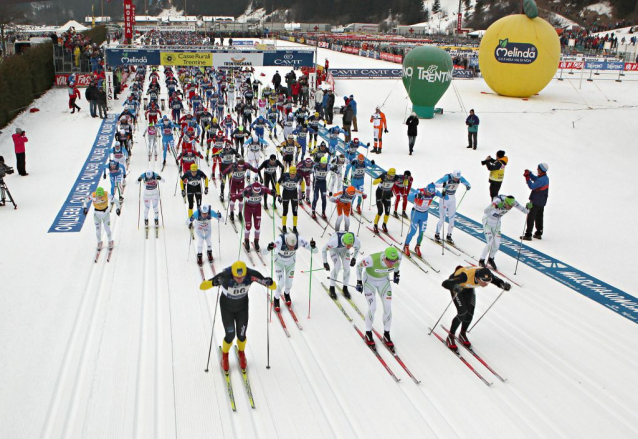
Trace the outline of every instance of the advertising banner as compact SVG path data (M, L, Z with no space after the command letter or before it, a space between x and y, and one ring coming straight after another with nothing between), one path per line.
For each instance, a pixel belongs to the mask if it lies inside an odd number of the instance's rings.
M107 65L111 66L128 65L160 65L160 51L156 50L138 49L134 50L120 49L106 49L105 53Z
M638 71L638 63L625 63L624 70L627 71Z
M625 63L620 61L586 61L584 68L588 70L610 70L614 71L623 70L625 67Z
M312 67L313 65L314 52L308 51L298 51L294 50L288 51L279 50L274 52L263 52L263 65L266 66L289 67Z
M89 85L92 75L90 74L55 74L55 86L67 86L69 82L69 77L72 76L72 80L77 87L86 87Z
M105 72L105 88L107 103L107 109L112 110L113 108L113 103L115 94L114 91L114 87L113 72Z
M215 52L213 58L213 65L216 67L242 67L263 66L264 54L259 52L226 53L219 53Z
M331 68L331 73L334 78L377 78L375 79L384 78L400 78L402 75L402 68L392 69L337 69Z
M572 61L561 61L559 64L559 69L566 69L579 70L583 69L584 65L584 62Z
M474 77L473 73L471 70L465 69L455 69L452 71L452 75L454 79L473 79Z
M160 64L166 66L188 66L213 67L213 53L195 52L163 52L160 57Z
M124 0L124 35L125 39L132 39L133 35L133 24L134 16L132 4L132 0Z
M233 42L233 46L251 46L255 45L255 41L251 40L234 40Z

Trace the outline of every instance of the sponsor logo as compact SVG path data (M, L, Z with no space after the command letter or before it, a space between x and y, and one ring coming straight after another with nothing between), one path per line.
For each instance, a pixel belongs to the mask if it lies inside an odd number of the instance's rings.
M533 44L508 42L510 41L506 39L504 40L499 40L499 45L495 48L494 55L497 61L502 63L521 64L531 64L538 58L538 49Z
M137 65L148 64L148 60L145 56L139 57L140 58L134 56L130 57L126 56L122 56L120 60L121 64L135 64Z
M439 71L437 65L430 65L427 69L424 67L416 67L417 71L417 80L424 80L431 83L438 82L448 82L452 80L453 71ZM403 70L403 76L406 77L412 78L414 71L413 67L405 67Z

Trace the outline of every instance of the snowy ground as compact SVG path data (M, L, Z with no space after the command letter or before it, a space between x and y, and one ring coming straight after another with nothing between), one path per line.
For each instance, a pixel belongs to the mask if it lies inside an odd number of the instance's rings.
M381 354L401 380L397 385L361 342L356 332L320 287L325 272L317 271L312 284L311 318L307 320L308 300L310 254L300 251L292 299L304 329L300 332L283 312L292 336L287 339L275 317L269 326L271 370L266 370L267 336L265 292L253 287L247 353L257 410L248 407L234 358L230 361L238 411L232 414L213 351L211 372L204 373L215 304L215 291L199 292L199 275L185 225L186 208L179 196L173 196L177 168L170 161L162 174L167 180L162 189L164 224L159 238L146 241L137 227L137 189L131 177L121 217L111 216L116 246L111 262L93 263L95 236L90 216L80 234L47 234L94 141L100 120L90 118L85 100L80 114L68 115L66 90L52 90L35 104L41 112L22 115L0 134L0 154L14 164L10 135L18 125L27 131L27 177L10 176L6 181L20 208L0 207L0 304L0 436L5 437L434 437L635 437L638 433L636 363L637 325L523 265L516 278L525 285L505 294L471 335L475 346L508 381L501 383L475 361L470 362L495 385L489 389L427 332L450 300L440 284L462 260L424 240L425 256L442 272L425 275L403 260L401 282L394 290L392 333L400 355L422 384L414 384L385 350ZM494 96L482 80L455 81L440 103L445 115L421 121L415 156L408 157L404 116L410 111L401 81L337 81L337 95L354 94L359 104L359 139L371 142L369 115L381 103L390 127L379 162L384 168L410 169L421 187L458 167L473 185L460 211L479 222L488 199L487 173L479 161L503 148L511 158L502 192L526 199L528 191L521 173L543 161L549 163L551 187L543 241L530 244L630 293L635 289L628 274L637 263L634 251L638 240L631 223L638 212L633 172L638 154L634 146L638 82L630 76L620 84L608 79L579 84L578 77L553 82L538 96L527 101ZM319 49L318 60L328 57L333 68L394 67L397 65ZM223 253L216 266L228 265L237 259L238 237L229 226L221 226ZM471 107L481 119L478 151L467 151L464 120ZM129 173L135 177L147 169L140 127ZM300 234L324 244L319 227L300 211ZM518 237L525 217L514 211L503 220L503 233ZM500 292L494 286L477 293L477 316L483 313ZM384 248L382 243L363 227L360 233L366 255ZM454 234L459 245L478 253L482 243L460 232ZM262 245L272 238L272 220L262 217ZM501 254L496 259L509 277L516 261ZM217 190L213 185L205 201L220 209ZM215 324L214 347L221 343L223 332L219 320ZM393 235L401 235L400 223L392 218L388 224ZM361 329L364 323L344 301L345 308ZM430 219L427 235L432 236L437 218ZM355 302L365 311L365 300L356 293ZM449 309L442 321L447 325L454 314ZM313 256L313 268L320 266L319 255ZM270 78L274 69L258 69ZM379 309L375 327L381 329Z

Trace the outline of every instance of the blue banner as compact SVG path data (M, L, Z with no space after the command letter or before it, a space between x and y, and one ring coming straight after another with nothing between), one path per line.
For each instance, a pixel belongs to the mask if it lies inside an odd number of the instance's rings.
M157 49L113 49L109 48L105 50L106 62L107 66L132 65L160 65L160 55L161 51Z
M520 242L505 235L501 235L500 251L516 259L520 251L520 262L540 272L575 291L638 324L638 299L631 295L561 261L525 245L521 246ZM454 226L485 243L482 224L456 212ZM366 159L369 168L367 172L371 177L375 178L386 171L377 165L371 165L370 161ZM430 211L434 216L439 216L438 203L432 202ZM344 142L340 139L336 149L344 154ZM327 141L327 130L320 127L320 135Z
M624 70L624 62L620 61L586 61L584 68L588 70L605 70L620 71Z
M233 40L233 46L252 46L254 45L254 41L250 40Z
M463 69L453 69L453 78L462 79L473 79L474 76L472 71L471 70Z
M84 199L97 188L112 144L116 128L117 114L111 114L104 119L100 127L98 134L86 160L68 196L50 228L48 233L70 233L79 232L82 228L86 217L83 213L82 204Z
M266 66L289 67L312 67L314 64L314 52L308 51L302 51L292 50L288 51L280 50L275 51L265 51L264 56L263 65Z
M339 69L331 68L330 72L334 78L398 78L402 77L402 68L390 69Z

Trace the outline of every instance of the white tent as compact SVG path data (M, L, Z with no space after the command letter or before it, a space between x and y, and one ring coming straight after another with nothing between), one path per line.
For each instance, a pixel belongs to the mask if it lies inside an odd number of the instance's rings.
M74 20L71 20L65 24L57 29L58 32L64 32L68 30L72 27L77 31L83 31L88 29L90 29L85 26L81 24Z

